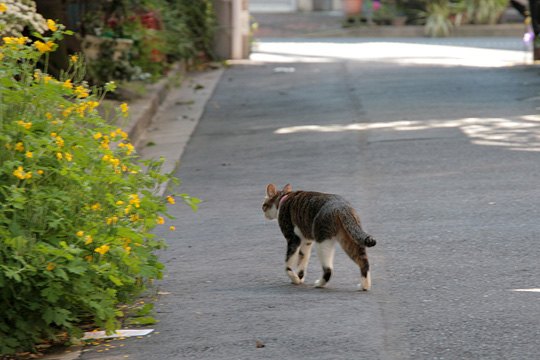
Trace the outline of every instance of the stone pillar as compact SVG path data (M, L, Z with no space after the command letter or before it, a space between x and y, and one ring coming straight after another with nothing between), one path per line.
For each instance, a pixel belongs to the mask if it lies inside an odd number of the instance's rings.
M297 3L297 7L299 11L305 11L305 12L309 11L313 11L313 0L298 0Z
M226 59L245 59L249 57L250 50L249 33L249 19L248 0L214 0L213 3L216 14L218 25L214 41L216 54L221 58Z

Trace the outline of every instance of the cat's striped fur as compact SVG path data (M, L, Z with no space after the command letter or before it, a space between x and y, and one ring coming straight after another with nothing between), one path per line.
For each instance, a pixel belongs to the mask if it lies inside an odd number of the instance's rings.
M273 184L268 184L266 191L266 197L262 207L263 212L268 219L277 219L281 230L287 241L286 264L286 273L294 284L299 284L304 282L313 242L316 243L318 257L321 263L323 272L322 277L315 282L315 287L324 287L332 275L335 243L339 242L343 249L352 260L359 266L361 274L360 289L368 291L371 287L371 280L369 263L365 247L373 247L376 243L374 238L362 230L359 217L356 212L348 202L339 195L304 191L292 191L291 185L287 185L279 192Z

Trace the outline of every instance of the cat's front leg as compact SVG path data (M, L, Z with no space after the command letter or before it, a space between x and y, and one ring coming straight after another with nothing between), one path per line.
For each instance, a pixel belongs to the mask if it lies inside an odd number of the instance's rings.
M303 282L296 272L294 270L295 266L298 264L298 260L300 247L301 242L299 237L295 235L294 238L292 235L290 239L287 239L287 249L285 265L285 269L288 276L294 284L300 284Z
M302 283L304 282L309 261L311 255L312 241L303 240L301 245L300 247L298 261L298 269L297 273Z

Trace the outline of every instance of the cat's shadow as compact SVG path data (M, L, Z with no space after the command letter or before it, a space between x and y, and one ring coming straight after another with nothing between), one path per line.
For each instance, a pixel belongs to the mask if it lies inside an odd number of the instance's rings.
M289 296L296 296L294 295L305 297L305 296L314 297L327 297L330 295L345 295L356 296L369 294L369 291L360 291L353 285L347 287L345 284L335 284L335 286L329 286L322 288L317 288L310 284L304 284L296 285L289 283L283 283L277 284L269 284L259 287L260 291L277 294L283 294Z

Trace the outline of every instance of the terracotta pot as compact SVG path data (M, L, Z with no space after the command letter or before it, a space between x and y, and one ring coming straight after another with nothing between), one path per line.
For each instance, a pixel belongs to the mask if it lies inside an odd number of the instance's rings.
M363 2L363 0L342 0L342 6L345 16L350 17L359 16L362 10Z

